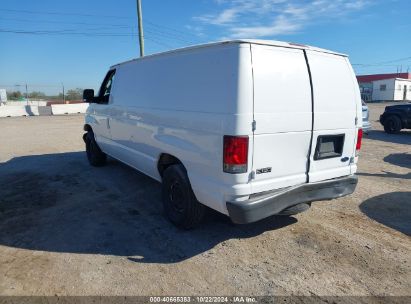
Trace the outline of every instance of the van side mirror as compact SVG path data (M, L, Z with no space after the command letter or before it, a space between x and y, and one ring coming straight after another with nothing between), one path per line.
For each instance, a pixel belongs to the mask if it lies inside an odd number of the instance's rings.
M83 101L89 103L93 103L94 101L94 90L92 89L85 89L83 92Z

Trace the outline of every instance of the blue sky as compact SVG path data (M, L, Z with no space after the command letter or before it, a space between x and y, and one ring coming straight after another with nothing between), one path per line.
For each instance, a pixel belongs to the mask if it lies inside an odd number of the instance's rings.
M410 36L411 22L411 0L299 0L173 0L142 0L147 54L204 42L233 38L252 38L282 40L308 44L349 54L352 62L358 74L395 72L400 65L405 73L411 66L411 40ZM7 85L10 90L16 88L12 85L29 83L29 90L52 92L59 90L62 82L68 88L96 88L110 65L138 56L136 0L73 0L69 1L55 0L2 0L0 8L0 87Z

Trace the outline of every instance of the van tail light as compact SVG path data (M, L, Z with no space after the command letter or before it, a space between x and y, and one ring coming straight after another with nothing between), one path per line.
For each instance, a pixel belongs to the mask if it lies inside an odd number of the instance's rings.
M248 148L249 140L248 136L224 136L223 153L223 172L235 174L238 173L243 173L247 172L248 154Z
M362 129L358 129L357 139L356 146L356 155L357 157L361 148L363 134L363 130Z

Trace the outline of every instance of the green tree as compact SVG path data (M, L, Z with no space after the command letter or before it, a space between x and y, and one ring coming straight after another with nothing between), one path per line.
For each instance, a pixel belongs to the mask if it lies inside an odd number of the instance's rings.
M8 93L7 91L8 99L11 100L22 100L23 98L23 96L21 92L19 91L9 91Z
M72 89L67 91L66 96L66 100L82 100L83 93L83 89L79 88L75 88L77 89Z
M42 92L36 91L32 91L34 92L29 93L29 98L30 98L37 99L35 98L44 99L46 96L46 94Z

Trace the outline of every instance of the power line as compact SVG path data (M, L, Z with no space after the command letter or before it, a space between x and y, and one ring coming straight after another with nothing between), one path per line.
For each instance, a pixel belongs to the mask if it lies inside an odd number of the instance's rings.
M386 61L377 63L363 64L360 63L352 64L354 66L365 66L363 67L370 66L379 66L384 65L390 63L406 61L411 60L411 57L404 57L406 58L402 58Z
M86 36L105 37L122 37L133 36L133 34L131 33L108 33L78 32L70 32L70 30L61 30L51 31L47 30L39 31L17 30L4 29L0 29L0 32L6 33L21 34L42 35L82 35Z
M132 18L123 16L105 15L74 13L59 12L43 11L19 10L11 9L0 9L0 11L16 13L34 14L43 15L53 15L70 16L93 17L106 18L125 19L130 20L134 18ZM161 25L153 22L149 20L145 20L145 22L149 26L157 28L157 31L161 31L165 34L171 35L172 31L175 37L177 34L186 36L195 37L198 39L197 35L172 28L168 26ZM87 23L77 22L71 22L70 24L96 25L107 25L105 24ZM112 24L108 26L117 26L121 27L123 26L128 27L124 24ZM45 23L63 23L58 21L42 21ZM3 20L6 20L7 18L2 17ZM26 20L25 22L30 22ZM11 20L11 18L8 19Z
M41 23L56 24L77 25L81 25L102 26L106 26L117 27L122 28L120 27L129 28L132 26L125 24L114 24L98 23L78 22L66 22L51 20L47 21L43 20L31 20L25 19L7 18L1 17L0 21L1 20L4 20L21 22L30 23L37 23L35 24Z
M118 37L126 36L124 37L130 36L132 37L136 35L132 32L95 32L101 30L112 29L108 27L102 27L100 28L95 28L81 29L84 30L88 30L87 32L83 31L78 31L75 29L70 29L48 30L32 30L10 29L0 29L0 32L7 33L20 34L43 35L70 35L93 36L99 36L107 37L105 36L113 37L120 36ZM185 43L194 43L192 41L172 35L156 30L150 28L145 31L152 37L154 36L158 38L163 40L165 39L175 41L179 41Z
M156 31L149 28L150 29L145 29L145 32L153 34L161 37L167 39L177 40L184 43L189 43L193 44L194 42L191 40L190 40L176 36L171 35L160 31Z
M146 35L145 38L145 39L153 42L164 47L171 49L174 47L170 45L166 43L165 43L162 41L160 41L154 38L150 37Z
M392 67L397 68L400 66L398 65L376 65L374 66L354 66L355 69L371 69L381 67Z
M10 12L17 13L33 14L48 15L55 15L72 16L93 17L97 17L101 18L102 17L106 18L125 19L131 20L132 18L123 16L103 15L87 14L77 13L57 12L36 11L23 10L7 9L0 9L0 11Z
M147 23L152 26L157 28L161 28L162 29L170 32L174 32L178 34L194 37L196 37L198 40L198 36L189 32L185 32L180 30L174 29L170 27L162 25L157 24L150 21L151 20L146 20L146 24Z
M28 82L28 86L31 87L43 87L50 88L59 87L60 89L61 85L61 84L52 85L38 84L29 84ZM0 84L0 87L15 87L24 86L24 84L18 84L10 85L12 84L8 85Z
M6 18L8 20L21 22L36 23L36 24L41 23L57 24L76 25L102 26L106 27L94 28L80 28L83 30L99 30L115 28L119 28L137 30L137 27L123 24L112 24L94 23L72 22L47 21L38 21L22 19L18 19ZM161 36L166 39L171 39L186 43L190 43L194 44L195 42L193 40L185 38L184 36L170 31L163 31L158 29L158 27L155 27L148 23L146 31L151 33L155 35ZM61 31L72 31L72 29L65 29Z
M98 37L135 37L135 34L131 33L103 33L81 32L73 32L69 30L65 30L45 31L46 30L39 31L17 30L4 29L0 29L0 32L7 33L17 34L30 35L51 35L74 36ZM160 39L156 39L156 38L149 35L144 38L164 47L168 48L172 48L174 47Z
M6 18L5 20L39 24L38 23L60 24L73 25L79 25L102 26L106 26L101 28L81 28L82 30L87 29L93 30L98 29L110 29L111 27L129 29L137 30L137 27L123 24L112 24L94 23L72 22L47 21L40 21L21 19ZM154 27L149 24L147 26L152 33L157 34L166 38L172 39L176 39L182 42L194 43L193 41L185 38L181 35L166 31L159 30L158 27ZM3 21L5 18L2 18Z

